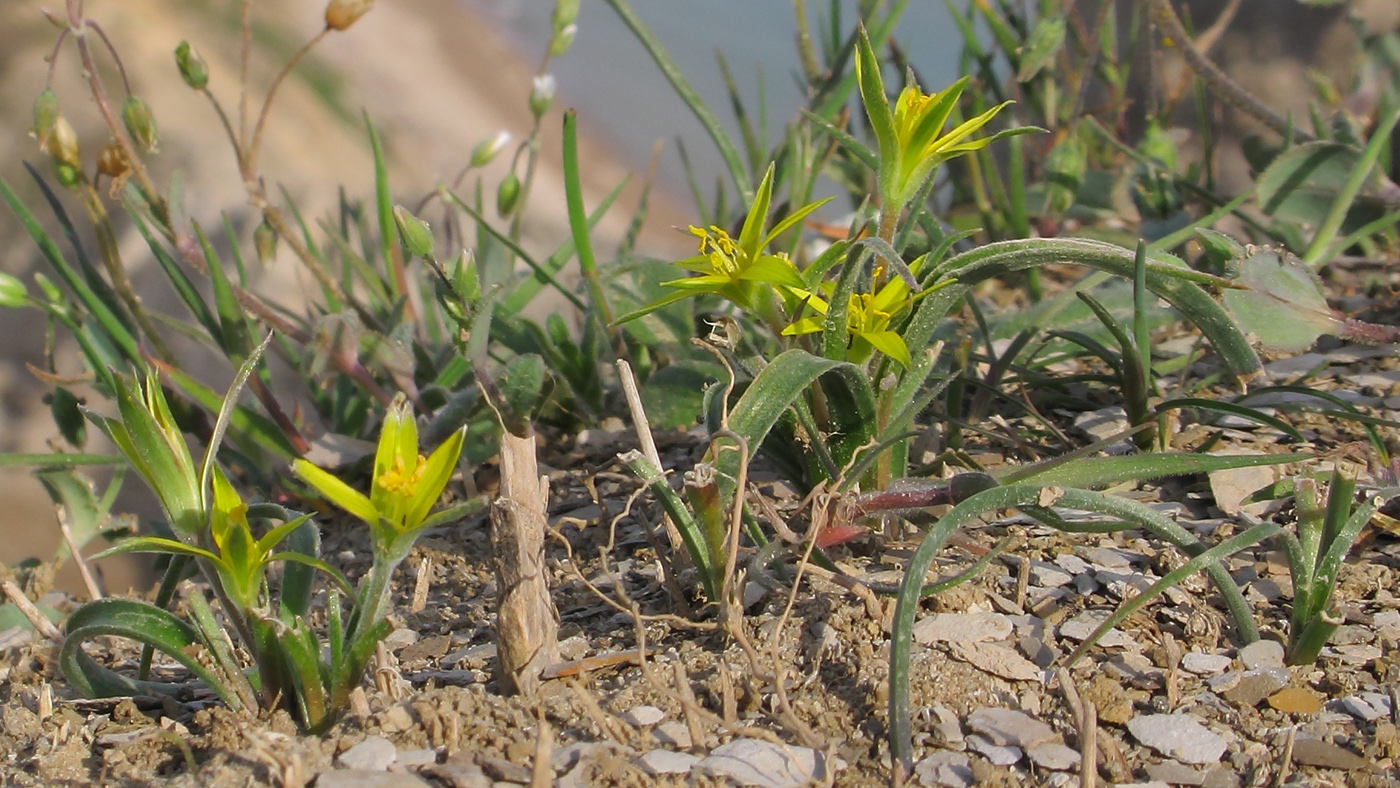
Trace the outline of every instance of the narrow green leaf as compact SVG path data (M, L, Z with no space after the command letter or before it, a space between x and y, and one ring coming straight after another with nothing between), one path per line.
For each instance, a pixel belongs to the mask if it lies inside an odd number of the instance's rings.
M189 653L190 647L201 645L201 639L194 629L167 611L145 603L124 599L110 598L85 604L70 616L64 644L59 656L59 663L64 675L74 688L88 697L98 698L157 694L177 695L185 690L180 686L132 679L102 667L81 648L84 642L100 636L112 636L126 638L155 648L183 666L212 689L231 708L240 709L242 705L237 695L202 664L196 655Z

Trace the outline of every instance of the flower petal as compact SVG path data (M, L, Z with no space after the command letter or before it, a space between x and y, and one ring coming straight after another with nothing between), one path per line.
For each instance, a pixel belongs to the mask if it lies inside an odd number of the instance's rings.
M860 333L859 337L884 354L894 359L907 368L910 366L910 358L906 343L898 333L893 331L878 331L867 333Z
M293 473L313 488L325 498L339 507L374 527L379 525L379 514L369 498L357 491L335 476L304 459L296 459L292 465Z
M423 474L414 491L405 525L405 531L411 531L420 525L426 518L432 507L436 504L457 466L466 433L465 425L445 441L428 458Z

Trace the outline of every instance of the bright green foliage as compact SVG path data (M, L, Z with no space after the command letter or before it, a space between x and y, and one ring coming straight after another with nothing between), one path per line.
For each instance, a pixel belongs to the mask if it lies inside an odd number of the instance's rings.
M692 226L689 231L699 239L699 254L677 261L674 265L699 275L662 283L679 291L618 319L619 323L633 320L679 300L706 293L721 296L746 313L770 320L770 327L781 329L782 320L774 311L774 293L782 302L792 302L808 286L797 266L785 252L768 252L768 247L830 199L805 204L789 214L772 228L768 229L768 215L773 193L774 167L770 165L759 185L737 240L717 225L704 229Z
M970 80L965 76L941 92L925 94L913 83L902 89L892 112L889 106L878 60L863 26L858 37L855 67L864 106L877 139L879 160L878 181L883 210L897 214L914 196L937 167L948 160L980 150L999 138L1038 131L1029 127L1009 129L983 138L972 138L1012 101L1003 102L955 126L945 133L945 128Z

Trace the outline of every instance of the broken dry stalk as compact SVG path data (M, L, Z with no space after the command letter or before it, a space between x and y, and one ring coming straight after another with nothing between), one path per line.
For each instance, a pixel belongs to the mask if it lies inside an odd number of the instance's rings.
M544 551L548 480L538 473L533 428L527 427L523 436L503 428L501 439L500 493L491 508L492 542L498 587L497 612L498 657L497 680L502 693L532 696L538 691L544 669L560 660L557 638L558 616L550 594Z

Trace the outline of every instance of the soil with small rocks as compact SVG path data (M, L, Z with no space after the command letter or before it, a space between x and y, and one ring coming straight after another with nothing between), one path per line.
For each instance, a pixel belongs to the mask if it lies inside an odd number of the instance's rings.
M188 699L83 700L57 672L53 646L18 628L0 634L0 781L15 786L258 786L507 788L511 786L889 785L889 671L891 599L852 592L823 573L805 573L793 595L787 573L750 574L743 641L679 615L645 525L661 522L651 501L615 456L636 443L628 428L614 419L577 435L551 435L540 450L551 481L549 565L560 619L560 663L537 698L505 697L496 690L489 524L483 518L427 533L399 572L393 633L362 698L324 735L304 736L286 714L244 719L199 692ZM1271 542L1228 558L1226 566L1251 603L1263 640L1246 647L1206 578L1190 577L1126 619L1072 666L1063 660L1117 607L1184 562L1183 554L1139 531L1067 535L1007 511L968 530L940 556L935 572L952 575L1007 538L1015 543L970 581L927 599L915 627L911 670L915 785L932 786L1079 786L1083 747L1082 708L1096 710L1099 784L1171 786L1392 786L1400 782L1400 541L1377 520L1343 566L1336 596L1344 621L1315 665L1285 666L1283 657L1292 589L1285 559ZM1292 524L1288 507L1248 501L1248 495L1276 478L1269 468L1177 479L1119 489L1213 543L1264 517ZM1256 388L1320 369L1306 385L1331 390L1381 419L1400 419L1400 370L1395 347L1368 348L1324 343L1309 356L1273 361ZM1251 451L1315 451L1334 463L1356 460L1363 432L1355 422L1280 408L1277 413L1304 432L1308 445L1287 444L1274 428L1251 422L1182 425L1173 448ZM843 571L875 583L897 582L918 537L868 535L829 551ZM333 520L322 528L325 557L354 577L366 569L368 550L363 530ZM1111 403L1086 390L1078 408L1060 405L1048 411L1062 432L1085 444L1093 433L1085 418L1118 422ZM664 466L679 473L696 462L704 447L698 432L657 433ZM756 464L755 490L799 526L801 502L790 486ZM135 669L139 654L129 643L113 640L88 646L104 663ZM1001 443L969 440L968 452L988 466L1024 460ZM74 606L37 572L25 576L26 590L61 609ZM178 665L157 661L157 676L183 681ZM421 607L411 600L421 572L429 594ZM1400 448L1400 432L1381 424L1379 438ZM1044 428L1007 419L1027 436ZM470 482L489 490L489 472ZM1361 481L1380 482L1375 467ZM800 555L784 555L790 572Z

